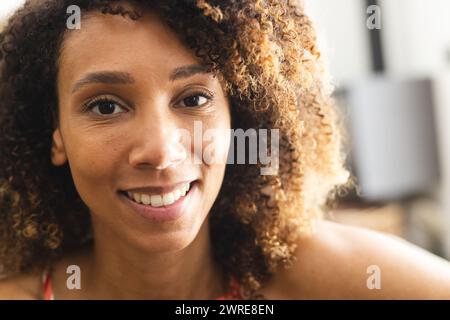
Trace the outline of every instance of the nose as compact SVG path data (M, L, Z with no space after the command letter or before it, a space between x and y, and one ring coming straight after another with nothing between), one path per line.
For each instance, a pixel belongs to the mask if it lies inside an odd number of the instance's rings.
M139 168L152 168L158 170L163 170L171 167L175 167L186 160L188 147L183 144L182 134L180 134L181 130L178 126L176 119L168 114L163 112L159 113L153 112L152 114L142 115L135 120L135 128L133 129L134 139L133 147L129 154L129 164L134 167Z

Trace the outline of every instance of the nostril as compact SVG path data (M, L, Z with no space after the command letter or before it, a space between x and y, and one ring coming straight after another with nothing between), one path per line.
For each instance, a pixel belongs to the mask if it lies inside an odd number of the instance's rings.
M167 168L176 166L184 162L188 158L188 154L184 147L180 146L164 145L160 145L165 143L164 141L159 143L159 146L144 146L138 149L133 149L129 155L129 162L131 166L136 167L150 167L159 170L163 170Z

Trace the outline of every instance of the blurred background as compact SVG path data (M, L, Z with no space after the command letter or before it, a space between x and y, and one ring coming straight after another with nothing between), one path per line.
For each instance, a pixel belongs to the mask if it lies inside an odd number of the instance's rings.
M450 19L446 18L450 10L450 0L304 0L307 14L313 19L318 35L321 50L335 88L335 96L338 101L348 133L349 155L348 164L357 180L358 188L340 197L336 206L330 211L329 218L338 222L361 226L398 235L434 253L450 259L450 138L450 107L450 80ZM19 0L0 0L0 28L10 13L25 1Z
M450 138L450 77L450 21L446 15L450 10L449 0L305 0L306 11L313 20L318 34L319 44L335 88L335 93L348 131L349 165L357 179L358 189L340 198L337 205L330 214L330 219L392 233L402 237L448 259L450 258Z

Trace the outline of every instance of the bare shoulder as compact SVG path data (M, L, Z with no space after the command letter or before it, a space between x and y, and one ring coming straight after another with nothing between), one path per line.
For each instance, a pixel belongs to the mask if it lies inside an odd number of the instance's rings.
M327 221L320 221L317 226L317 232L310 237L300 239L296 255L296 262L292 268L280 270L273 278L262 292L269 298L280 299L450 299L450 262L436 256L397 237L360 228L343 225Z
M0 282L0 300L33 300L40 299L40 287L41 283L39 274L31 274L18 275L1 279Z

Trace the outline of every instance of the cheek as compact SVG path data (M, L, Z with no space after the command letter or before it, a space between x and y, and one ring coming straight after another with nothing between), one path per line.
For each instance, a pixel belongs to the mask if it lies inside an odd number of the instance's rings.
M113 179L116 166L119 159L121 144L120 140L114 134L95 134L91 132L90 134L79 133L76 137L69 142L68 157L73 179L77 189L83 199L87 204L92 203L91 198L101 199L101 195L109 194L104 192L103 188L110 186Z

